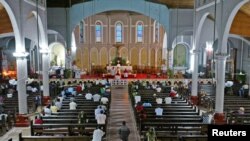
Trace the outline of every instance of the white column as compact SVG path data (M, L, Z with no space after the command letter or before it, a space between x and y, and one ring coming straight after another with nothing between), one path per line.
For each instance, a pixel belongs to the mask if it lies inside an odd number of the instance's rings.
M43 96L50 96L49 91L49 73L48 75L49 69L49 57L48 52L43 52L42 55L42 66L43 82Z
M26 54L19 54L18 56L14 55L16 57L17 69L17 86L18 96L18 100L19 114L26 114L28 113L27 102L26 84L27 76L27 61L26 56L27 58L28 53Z
M221 54L217 55L216 54L216 59L217 59L215 63L218 68L216 70L216 74L219 76L217 80L216 81L216 98L215 113L223 113L224 101L224 95L225 79L225 71L226 61L227 55Z
M193 62L194 60L194 68L192 74L192 85L191 96L193 97L197 97L198 91L198 51L196 50L193 51L194 58Z

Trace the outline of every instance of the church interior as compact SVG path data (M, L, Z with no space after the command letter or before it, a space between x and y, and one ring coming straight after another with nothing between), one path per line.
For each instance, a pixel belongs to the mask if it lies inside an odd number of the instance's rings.
M209 133L208 125L250 125L250 93L249 89L250 77L250 0L0 0L0 141L129 141L208 141Z

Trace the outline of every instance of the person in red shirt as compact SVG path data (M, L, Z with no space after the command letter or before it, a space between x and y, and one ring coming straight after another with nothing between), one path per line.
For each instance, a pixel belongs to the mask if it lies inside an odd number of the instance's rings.
M40 119L37 115L35 118L34 124L43 124L43 121L41 116Z
M139 113L144 110L144 108L140 102L138 102L135 108L136 108L137 113Z
M173 98L176 97L177 94L178 93L173 90L172 89L169 95L169 97Z

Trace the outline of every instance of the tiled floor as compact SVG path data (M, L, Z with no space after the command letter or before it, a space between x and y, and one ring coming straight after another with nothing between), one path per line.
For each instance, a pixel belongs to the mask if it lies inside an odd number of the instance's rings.
M118 130L121 125L122 125L122 121L126 121L127 125L129 128L131 132L131 133L129 136L129 141L140 141L138 133L136 128L135 121L134 116L133 118L133 113L129 97L128 93L128 89L127 86L124 86L120 87L112 87L111 93L112 92L111 102L110 111L110 115L108 123L107 136L107 141L120 141L118 134Z

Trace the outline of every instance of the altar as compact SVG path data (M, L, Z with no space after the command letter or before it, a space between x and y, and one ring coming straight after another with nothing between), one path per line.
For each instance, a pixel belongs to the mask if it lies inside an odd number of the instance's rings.
M112 69L113 71L113 69L117 71L119 68L122 74L125 70L129 72L132 72L133 69L132 66L107 66L107 72L111 72Z

